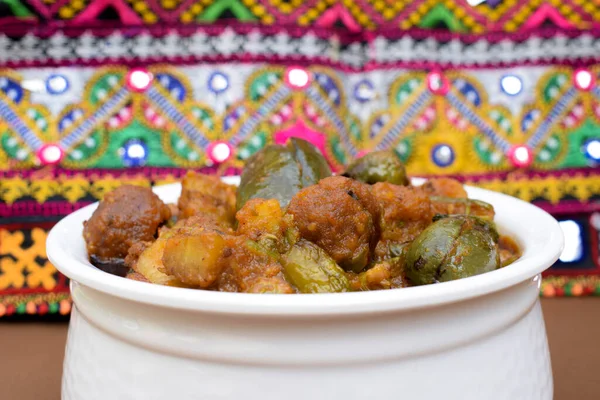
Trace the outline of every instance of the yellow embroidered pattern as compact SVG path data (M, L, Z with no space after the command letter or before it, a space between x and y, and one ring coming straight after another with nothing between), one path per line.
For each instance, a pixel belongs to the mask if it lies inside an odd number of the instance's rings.
M43 179L29 180L18 178L8 178L0 180L0 201L8 204L12 204L19 199L26 196L33 196L40 204L44 203L47 199L53 196L60 196L72 203L74 203L90 194L95 199L101 200L105 194L113 190L119 186L126 184L149 187L152 182L149 178L142 176L118 177L86 178L82 176L69 177L63 176L57 179L47 178ZM161 177L160 184L165 184L175 182L175 178L171 176Z
M53 275L57 272L54 266L47 260L45 247L46 233L42 228L33 228L31 232L32 245L24 250L22 247L24 240L24 233L20 231L11 232L0 228L0 277L0 290L10 288L22 288L25 286L29 288L43 288L46 290L51 290L57 285ZM39 260L44 260L40 264Z
M55 180L32 181L19 178L11 178L0 180L0 202L11 204L26 196L33 196L40 204L53 196L61 196L72 204L90 195L95 199L100 200L109 192L121 185L128 184L149 187L152 183L159 185L177 182L177 178L170 176L161 177L159 181L154 181L144 176L120 177L86 178L82 176L60 177ZM585 202L596 196L600 196L600 179L597 175L585 176L581 174L570 175L564 174L542 177L529 177L519 173L513 173L502 179L497 178L488 180L471 180L466 176L466 183L483 188L508 194L529 201L536 199L543 199L553 204L558 204L562 198L569 197ZM465 156L465 163L469 162L469 158Z
M495 179L485 182L479 182L474 185L482 188L500 192L529 201L536 199L544 199L553 204L558 204L560 200L568 196L576 198L582 202L586 202L593 196L600 196L600 178L597 176L587 176L579 175L571 176L566 174L554 176L535 178L526 177L518 174L510 175L505 179Z

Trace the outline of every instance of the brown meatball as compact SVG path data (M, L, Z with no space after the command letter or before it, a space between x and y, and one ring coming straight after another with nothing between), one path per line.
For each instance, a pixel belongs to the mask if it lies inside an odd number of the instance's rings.
M335 176L333 177L325 178L318 183L326 189L343 189L360 203L371 215L377 232L379 231L382 213L382 209L380 204L373 194L369 185L359 181L340 176Z
M450 178L431 178L421 186L422 190L430 196L441 196L455 198L467 198L468 196L462 184L458 181L454 179Z
M178 202L178 206L180 211L180 218L187 218L200 213L204 213L213 215L221 222L230 226L234 223L236 187L222 182L218 177L199 174L192 172L188 172L182 181L182 192Z
M160 225L171 217L170 209L148 188L128 185L124 185L107 194L90 219L84 223L84 235L89 256L101 262L107 262L117 259L124 259L127 255L129 248L136 242L148 242L153 241Z
M430 200L427 194L421 189L416 187L395 185L388 183L378 183L372 186L372 192L383 208L383 212L381 232L381 241L377 246L377 258L382 259L392 256L397 256L399 254L388 254L390 246L406 244L414 240L428 225L432 223L433 213Z
M377 238L377 232L376 228L380 210L367 185L342 177L331 177L320 181L318 185L314 185L303 189L294 196L289 205L287 212L294 216L294 223L298 228L302 237L318 245L323 249L344 269L359 272L369 263Z

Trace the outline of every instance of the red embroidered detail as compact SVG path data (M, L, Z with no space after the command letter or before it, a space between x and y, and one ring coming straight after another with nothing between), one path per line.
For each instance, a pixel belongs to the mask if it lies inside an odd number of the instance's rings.
M353 32L361 32L361 27L356 21L350 12L343 5L338 3L329 9L325 11L321 17L316 21L317 26L320 26L329 28L333 27L335 23L339 20L343 22L348 29Z
M530 29L538 28L541 25L548 20L552 21L554 24L563 29L573 29L574 27L572 23L571 23L565 18L554 8L548 4L543 4L531 15L524 25L525 28Z
M73 24L87 24L91 22L97 21L97 18L107 7L112 6L115 11L117 12L122 23L129 25L138 25L142 23L142 21L136 13L122 0L93 0L82 13L73 19Z

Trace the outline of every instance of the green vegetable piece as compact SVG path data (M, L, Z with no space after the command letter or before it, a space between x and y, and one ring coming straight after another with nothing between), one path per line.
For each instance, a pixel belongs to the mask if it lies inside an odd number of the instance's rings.
M251 252L257 255L267 257L275 261L279 259L280 255L277 251L277 243L271 238L262 238L258 241L250 240L246 240L245 247Z
M374 184L378 182L386 182L398 185L408 186L409 182L404 165L400 160L392 151L378 151L369 153L351 163L347 168L343 176L351 178L370 184Z
M300 172L294 159L293 155L287 148L279 146L269 146L254 155L248 162L245 167L241 176L240 184L237 190L237 210L241 209L246 202L252 198L277 199L282 206L288 203L290 198L301 188Z
M365 245L360 252L356 253L352 258L344 262L340 262L340 265L343 265L343 269L350 272L359 273L365 268L369 261L369 257L370 251L369 247Z
M254 198L277 199L282 207L286 207L293 196L303 188L318 183L318 181L331 175L331 171L326 160L316 148L309 143L292 137L286 146L272 145L264 148L249 159L241 176L241 181L237 191L237 210L241 209L247 201Z
M288 146L293 147L295 158L301 171L300 177L302 187L310 186L317 183L322 179L331 176L331 170L327 161L319 151L310 143L301 139L291 138Z
M405 273L413 285L421 285L454 280L476 275L494 270L500 267L500 260L498 246L498 240L499 236L493 224L480 218L469 216L452 216L437 220L420 234L409 247L406 258Z
M343 270L327 254L323 249L312 243L304 240L299 240L282 258L282 264L286 278L290 282L302 293L320 293L343 292L349 291L350 285L348 280Z

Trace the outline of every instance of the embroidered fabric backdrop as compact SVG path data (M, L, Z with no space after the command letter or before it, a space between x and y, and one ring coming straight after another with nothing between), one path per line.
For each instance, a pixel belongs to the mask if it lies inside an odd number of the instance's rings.
M299 1L263 0L145 1L104 0L98 1L0 0L0 297L0 315L69 313L68 281L46 260L45 237L52 225L63 216L102 197L104 193L123 183L150 185L174 181L189 167L216 174L235 174L249 156L268 143L299 135L318 145L334 168L341 168L349 159L371 149L392 148L406 163L411 175L453 175L468 183L500 191L531 201L558 217L567 236L567 250L543 280L543 296L600 294L598 240L600 228L600 86L596 83L600 74L600 6L582 0L524 2L491 0L472 7L467 1Z

